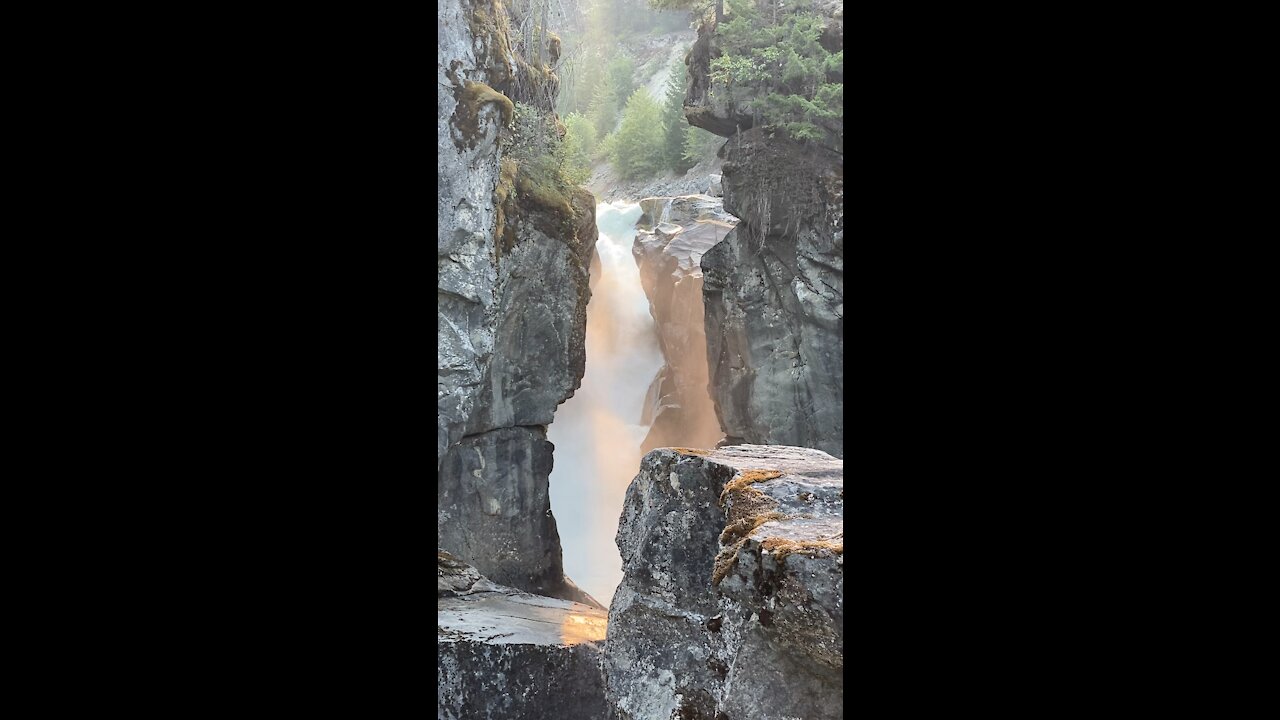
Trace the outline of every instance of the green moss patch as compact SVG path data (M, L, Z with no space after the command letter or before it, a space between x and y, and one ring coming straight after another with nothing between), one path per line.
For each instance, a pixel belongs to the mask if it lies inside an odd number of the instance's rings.
M515 161L508 159L502 159L500 166L499 179L494 192L494 196L496 211L495 234L495 248L500 259L502 252L507 252L515 245L515 231L513 226L508 226L506 222L506 214L508 201L514 188L515 178L518 172L518 166Z
M548 156L543 156L520 165L520 171L516 178L516 189L522 203L528 207L550 211L567 219L573 218L573 212L565 193L566 187L560 178L553 160Z
M509 40L510 32L507 11L500 3L495 0L487 3L479 2L473 9L468 21L473 37L480 41L481 47L477 49L477 59L481 67L487 70L491 81L502 88L512 80L508 62L514 55L511 49Z
M483 136L484 131L480 123L480 112L485 104L492 103L498 105L503 125L510 125L514 117L514 106L511 100L485 83L466 81L463 88L455 92L455 98L457 102L452 121L461 139L459 145L460 149L472 149Z

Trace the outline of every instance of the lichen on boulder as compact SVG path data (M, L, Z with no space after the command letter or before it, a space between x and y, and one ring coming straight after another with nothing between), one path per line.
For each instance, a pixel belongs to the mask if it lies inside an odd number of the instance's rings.
M498 107L503 125L510 125L514 114L514 107L511 100L485 83L467 80L462 89L457 92L457 105L451 122L458 132L457 141L460 149L473 149L486 132L481 123L482 111L486 104L492 103Z
M821 451L792 447L741 445L690 454L685 448L660 448L647 454L627 493L617 539L624 563L624 578L612 602L604 662L606 693L625 718L705 717L834 719L841 716L843 697L843 462Z

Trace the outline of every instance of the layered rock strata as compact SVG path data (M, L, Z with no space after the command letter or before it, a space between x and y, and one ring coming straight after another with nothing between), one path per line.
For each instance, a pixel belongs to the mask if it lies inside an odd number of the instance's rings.
M603 665L607 698L623 720L662 718L800 718L822 720L840 718L843 704L843 462L825 453L807 448L745 445L710 450L656 449L645 456L639 473L629 488L616 540L623 559L624 578L611 604Z

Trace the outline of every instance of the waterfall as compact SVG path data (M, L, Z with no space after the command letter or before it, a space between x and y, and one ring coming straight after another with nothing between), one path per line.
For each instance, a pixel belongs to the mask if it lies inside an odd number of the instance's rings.
M658 224L669 222L670 218L671 210L674 198L666 198L664 202L662 213Z
M640 448L649 427L639 424L650 381L663 363L652 319L631 248L641 208L636 203L618 202L597 205L598 247L602 275L595 282L587 312L585 376L575 395L558 408L547 435L555 447L550 484L551 501L561 540L565 572L578 586L607 606L622 576L621 561L614 540L626 490L639 468Z

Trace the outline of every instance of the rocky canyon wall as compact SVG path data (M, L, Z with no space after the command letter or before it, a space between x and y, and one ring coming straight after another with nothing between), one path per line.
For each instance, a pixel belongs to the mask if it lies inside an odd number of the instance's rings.
M441 0L438 13L438 387L437 391L438 547L454 553L495 582L539 594L586 600L563 576L560 541L547 497L553 450L545 435L555 409L579 386L585 363L584 331L589 291L589 265L596 239L593 198L581 188L558 187L540 167L536 144L520 128L548 127L562 133L550 113L557 89L551 49L525 48L511 28L522 20L497 0Z
M687 60L691 79L685 101L685 116L691 124L728 138L721 152L725 210L741 220L725 239L702 254L703 289L711 395L727 442L793 445L819 449L843 457L843 153L841 120L823 120L823 139L797 142L778 130L760 126L758 108L726 99L732 96L711 79L710 62L720 54L717 35L704 27ZM823 2L818 9L825 25L819 42L832 53L842 47L842 3ZM842 81L842 72L831 71L828 82Z
M723 212L721 200L705 195L673 197L651 197L639 201L643 211L632 250L653 317L664 364L650 386L641 423L651 426L640 452L660 447L679 446L711 448L723 437L708 390L708 372L703 302L703 274L699 263L703 254L724 238L738 220Z

